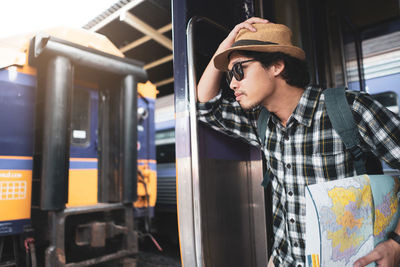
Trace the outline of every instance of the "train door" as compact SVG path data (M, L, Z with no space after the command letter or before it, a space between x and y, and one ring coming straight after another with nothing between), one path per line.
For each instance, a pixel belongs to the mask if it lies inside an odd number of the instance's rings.
M241 21L246 17L253 16L255 5L252 1L201 1L173 1L175 103L176 121L176 152L178 215L182 262L183 266L267 266L267 240L265 220L264 190L261 185L262 177L262 168L261 155L259 150L237 139L220 134L197 122L195 103L195 89L198 79L219 43L228 32L217 23L228 26ZM204 17L195 17L195 15L211 17L216 23ZM222 15L221 10L227 15ZM223 90L229 94L229 90Z

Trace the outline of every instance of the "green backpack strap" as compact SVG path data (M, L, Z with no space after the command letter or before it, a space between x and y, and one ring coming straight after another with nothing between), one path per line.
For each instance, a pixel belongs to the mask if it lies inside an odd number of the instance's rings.
M264 148L265 142L265 136L267 125L270 115L269 111L263 107L262 106L257 122L257 133L260 139L261 139L262 149ZM261 184L262 186L266 187L270 181L266 165L266 159L263 151L262 151L264 174L263 180Z
M345 145L346 149L352 154L354 162L354 167L358 175L366 174L365 162L362 156L362 152L360 148L360 139L357 126L356 126L352 112L350 106L347 101L346 94L345 95L346 87L339 87L337 88L328 88L323 91L325 98L326 108L328 115L333 127L338 134Z

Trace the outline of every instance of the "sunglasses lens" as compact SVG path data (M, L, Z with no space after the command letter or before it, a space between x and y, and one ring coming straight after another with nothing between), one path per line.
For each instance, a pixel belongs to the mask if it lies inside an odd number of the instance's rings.
M241 81L242 80L244 76L243 69L241 63L238 63L233 66L232 71L234 76L237 81Z
M229 85L230 85L233 75L232 71L227 71L226 74L226 81L228 84Z
M242 63L246 63L252 61L256 61L253 59L251 60L250 60L239 62L233 65L232 69L231 70L226 72L226 80L229 86L231 82L231 81L234 76L237 81L241 81L244 77L244 73L243 70Z

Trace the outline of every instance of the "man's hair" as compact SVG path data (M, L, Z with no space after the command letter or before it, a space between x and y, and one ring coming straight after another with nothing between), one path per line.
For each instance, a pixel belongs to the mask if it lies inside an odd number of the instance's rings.
M310 82L310 77L307 64L305 61L298 59L281 52L263 52L247 51L241 50L236 52L246 57L253 58L258 61L262 64L264 68L268 68L276 63L280 61L284 61L284 69L280 75L289 85L297 87L302 88L306 87Z

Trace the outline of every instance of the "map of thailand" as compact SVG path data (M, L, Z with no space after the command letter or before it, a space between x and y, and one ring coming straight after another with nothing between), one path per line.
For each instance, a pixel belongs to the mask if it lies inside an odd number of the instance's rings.
M306 251L308 266L352 266L356 260L372 251L375 246L386 239L387 233L395 228L399 215L397 194L399 187L398 178L385 175L372 176L365 175L308 186L306 190L306 217Z

